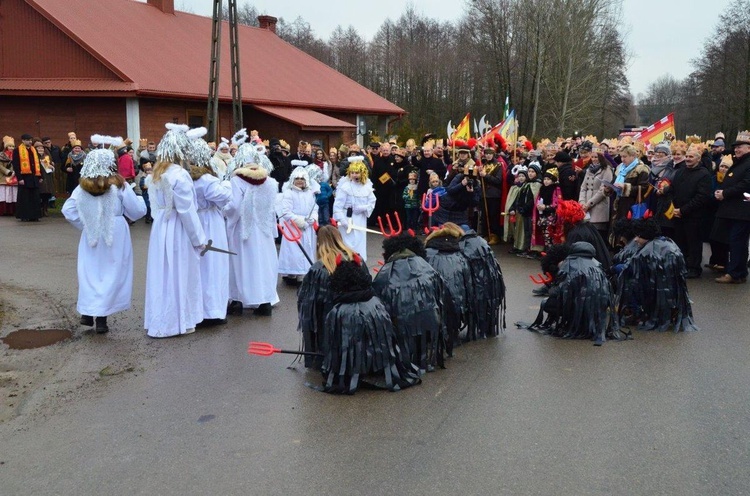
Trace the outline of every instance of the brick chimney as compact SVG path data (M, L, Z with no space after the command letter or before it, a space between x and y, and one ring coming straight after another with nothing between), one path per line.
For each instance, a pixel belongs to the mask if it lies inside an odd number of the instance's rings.
M174 0L147 0L147 3L155 7L161 11L168 14L175 14L174 4Z
M258 16L259 26L262 29L267 29L275 34L276 34L276 27L278 19L276 17L265 15Z

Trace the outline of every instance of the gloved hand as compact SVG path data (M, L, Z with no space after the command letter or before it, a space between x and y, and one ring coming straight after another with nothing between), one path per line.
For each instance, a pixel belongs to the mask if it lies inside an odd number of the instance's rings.
M337 225L346 228L348 227L348 220L347 218L343 218L341 219L336 219Z
M293 221L299 229L305 229L307 228L307 224L304 217L300 216L294 216Z
M358 205L353 207L353 213L356 214L366 215L368 209L366 205Z

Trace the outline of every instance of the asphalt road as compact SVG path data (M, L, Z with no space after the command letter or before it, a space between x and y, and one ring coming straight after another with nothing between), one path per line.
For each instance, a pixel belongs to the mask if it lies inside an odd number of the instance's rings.
M258 340L297 347L295 292L280 285L281 301L270 318L250 316L232 317L228 326L174 339L150 340L142 328L147 227L141 222L132 227L136 260L133 309L112 319L110 334L101 337L73 324L75 339L42 350L3 351L0 372L52 364L15 407L14 417L0 423L0 495L129 495L133 494L352 495L545 494L564 495L613 494L729 495L750 493L750 365L749 286L716 285L708 275L689 283L699 332L685 334L635 332L635 340L595 347L589 342L559 340L513 328L512 322L534 318L539 300L530 295L529 273L538 272L538 263L508 255L506 246L497 250L509 290L507 328L503 336L459 347L445 369L426 375L421 385L398 393L362 391L349 398L316 392L305 384L319 382L318 376L292 364L289 356L253 357L246 355L247 341ZM0 217L0 252L5 263L0 276L0 297L32 302L14 315L56 312L48 321L75 323L75 266L78 232L57 217L31 225ZM373 236L368 247L372 264L380 251Z

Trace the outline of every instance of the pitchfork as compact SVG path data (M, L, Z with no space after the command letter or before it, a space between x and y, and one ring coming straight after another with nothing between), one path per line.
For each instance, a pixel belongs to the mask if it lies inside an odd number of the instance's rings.
M440 203L439 196L436 194L429 194L429 199L427 193L423 193L421 205L422 210L428 213L428 228L431 229L432 227L432 217L433 213L439 209Z
M389 238L398 236L402 231L402 226L398 212L394 212L397 228L395 230L390 217L390 213L385 215L389 230L387 234L383 223L382 216L378 216L378 221L381 233L384 237Z
M533 283L540 285L544 284L548 284L554 280L553 276L548 272L545 273L546 277L542 274L538 274L538 279L534 277L534 275L529 276Z
M302 235L300 228L293 222L288 220L283 221L284 227L280 224L276 225L279 231L286 240L297 244L303 254L312 267L314 263L300 242Z
M323 356L323 353L299 351L287 350L276 348L271 344L263 342L254 342L250 341L248 348L248 354L262 356L270 356L276 353L293 354L311 356Z

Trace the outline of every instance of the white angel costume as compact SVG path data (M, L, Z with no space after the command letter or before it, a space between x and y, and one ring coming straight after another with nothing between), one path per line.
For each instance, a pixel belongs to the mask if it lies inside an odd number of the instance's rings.
M376 201L372 183L368 178L364 183L350 181L349 176L340 180L336 189L336 195L333 207L333 217L338 223L340 232L345 243L362 257L366 262L367 254L366 232L354 229L347 233L349 222L360 228L366 228L368 218L374 209ZM347 211L350 207L352 211L352 218L347 218Z
M278 183L267 175L273 168L265 154L261 154L251 144L242 144L234 158L238 168L234 170L231 180L232 192L232 200L225 211L227 218L227 231L229 250L238 254L230 257L229 298L233 301L240 301L245 308L255 308L267 303L274 305L280 301L277 292L278 268L278 258L274 239L277 233L276 216L274 209L275 201L278 190ZM258 167L266 171L262 178L257 176Z
M126 217L134 221L146 215L145 202L127 185L121 188L111 185L107 191L100 195L93 195L78 185L63 206L62 213L69 222L82 232L78 249L77 271L79 284L77 310L82 315L104 317L130 308L133 282L133 256L130 232ZM114 156L110 150L93 150L86 159L87 163L98 155L109 155L114 165ZM89 176L85 162L81 176ZM108 176L110 171L103 169L99 175Z
M318 219L318 206L315 199L315 194L310 185L311 181L305 168L299 167L292 171L289 181L285 183L282 189L280 211L280 218L288 223L296 226L301 233L300 243L310 258L315 262L317 236L312 224ZM284 276L303 276L309 271L311 265L296 243L283 238L280 245L278 273ZM295 179L304 179L306 185L303 190L293 185Z

